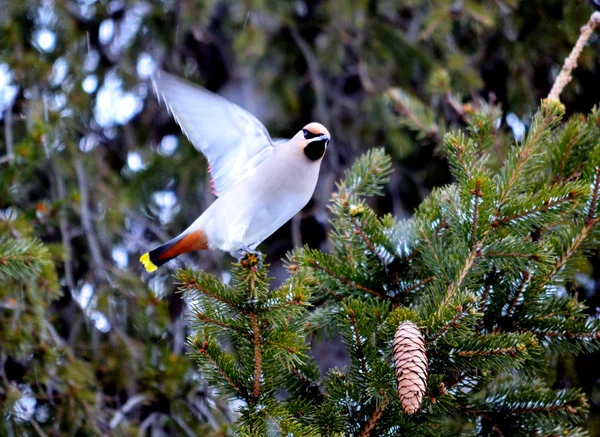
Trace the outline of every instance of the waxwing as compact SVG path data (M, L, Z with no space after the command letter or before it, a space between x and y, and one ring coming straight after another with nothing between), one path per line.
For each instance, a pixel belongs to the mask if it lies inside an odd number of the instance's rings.
M320 166L330 139L330 134L323 125L313 122L308 124L288 141L274 143L262 123L249 113L226 99L188 81L159 70L151 79L159 100L163 102L192 144L207 157L211 174L214 193L218 197L201 216L176 238L143 255L140 259L147 271L153 271L163 264L183 253L197 250L220 249L240 258L244 253L253 253L258 245L288 221L308 203L316 187Z

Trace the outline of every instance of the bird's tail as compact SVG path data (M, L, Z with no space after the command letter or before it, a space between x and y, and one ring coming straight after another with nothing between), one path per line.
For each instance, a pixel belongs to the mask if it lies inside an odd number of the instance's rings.
M141 256L140 261L148 272L152 272L165 263L183 253L192 251L208 249L208 241L204 232L200 229L191 232L185 233Z

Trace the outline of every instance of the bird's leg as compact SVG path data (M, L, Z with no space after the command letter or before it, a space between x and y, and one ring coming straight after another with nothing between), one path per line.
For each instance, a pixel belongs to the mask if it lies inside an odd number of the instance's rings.
M252 267L257 266L258 271L263 268L263 262L262 253L253 249L250 247L240 243L240 249L238 259L238 263L242 264L245 267Z

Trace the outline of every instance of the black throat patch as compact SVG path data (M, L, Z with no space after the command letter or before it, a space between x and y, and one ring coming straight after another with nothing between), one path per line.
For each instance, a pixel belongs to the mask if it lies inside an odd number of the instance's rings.
M304 149L304 153L309 160L314 161L321 159L324 155L326 150L327 144L329 140L325 139L310 142Z

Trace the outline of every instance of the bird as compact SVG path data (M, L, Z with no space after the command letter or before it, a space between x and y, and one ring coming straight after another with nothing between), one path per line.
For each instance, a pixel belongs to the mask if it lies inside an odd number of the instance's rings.
M256 247L299 212L310 200L315 190L321 165L331 138L329 131L319 122L310 122L285 142L274 142L263 124L251 114L223 97L184 79L158 69L152 76L151 80L159 102L164 104L192 145L206 157L212 178L213 193L218 197L191 225L175 238L141 256L140 261L148 272L152 272L170 260L186 252L215 249L227 252L241 260L246 254L255 254L259 259L259 266L262 267L262 258Z

